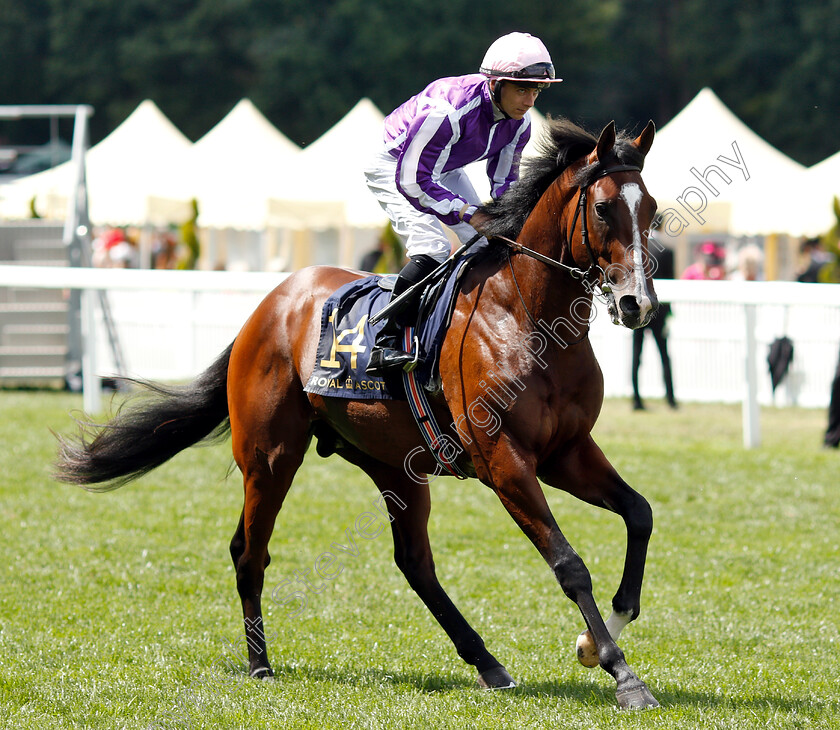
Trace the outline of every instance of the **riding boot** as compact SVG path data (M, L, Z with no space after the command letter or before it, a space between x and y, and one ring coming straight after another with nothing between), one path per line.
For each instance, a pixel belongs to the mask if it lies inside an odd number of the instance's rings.
M417 318L417 312L421 291L407 301L398 312L389 317L378 334L365 372L370 375L383 376L387 371L404 369L413 362L415 367L419 362L414 355L405 351L402 344L403 333L406 326L415 322ZM423 279L437 267L438 262L429 255L420 255L415 257L402 269L394 286L391 298L392 301L408 288Z
M383 327L378 334L370 356L369 362L366 368L366 374L380 376L384 375L386 371L402 369L414 360L414 356L410 353L406 352L402 344L404 326L400 324L392 317L387 319Z

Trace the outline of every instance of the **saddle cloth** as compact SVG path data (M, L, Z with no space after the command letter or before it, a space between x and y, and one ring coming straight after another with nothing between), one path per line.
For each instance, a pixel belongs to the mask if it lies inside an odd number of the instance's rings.
M306 392L324 396L354 399L404 399L405 395L400 376L384 378L368 375L365 371L376 336L385 323L385 319L371 326L368 318L389 304L391 293L382 288L380 275L373 275L348 283L337 290L325 301L321 316L321 331L314 370L304 388ZM439 354L451 316L460 282L469 265L476 263L488 249L488 243L483 241L472 246L458 259L450 262L449 270L437 281L428 286L423 296L415 335L422 362L414 372L416 382L422 387L428 386L436 373Z

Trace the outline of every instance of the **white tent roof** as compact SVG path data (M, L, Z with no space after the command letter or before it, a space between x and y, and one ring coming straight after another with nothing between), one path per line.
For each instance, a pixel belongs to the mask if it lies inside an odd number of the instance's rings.
M837 223L833 210L833 200L835 196L840 198L840 151L818 163L805 171L805 182L801 189L802 196L800 210L800 215L810 226L809 235L818 235L826 232Z
M178 159L192 144L165 116L151 100L146 100L108 136L88 151L86 165L90 218L94 224L139 225L150 222L165 223L186 219L189 215L188 205L182 201L174 201L150 194L156 180L174 175ZM48 170L16 181L2 188L0 207L5 217L28 217L30 200L35 197L37 210L48 217L63 218L75 176L72 161Z
M238 102L230 112L214 127L195 143L194 148L203 154L215 154L222 156L234 148L238 154L258 157L266 153L290 155L300 151L300 148L274 127L249 99L245 98Z
M646 161L643 175L647 188L659 203L660 210L671 208L688 221L687 232L714 229L739 234L787 233L797 235L806 231L809 222L803 219L796 200L796 191L801 189L805 168L770 145L739 120L720 100L711 89L705 88L658 133ZM721 161L720 156L738 163L739 151L741 167L746 167L749 179L734 165ZM711 190L692 173L692 167L701 176L705 174ZM687 206L697 209L696 218L678 201L682 197ZM729 178L729 183L713 169L712 164ZM701 213L702 195L708 203L707 209ZM706 221L703 226L697 218Z
M335 125L302 151L292 167L278 175L271 205L272 219L275 224L293 227L321 227L347 225L352 227L377 228L385 224L387 217L368 188L363 173L364 168L382 144L384 116L369 98L363 98Z
M265 227L268 198L277 178L284 176L291 162L300 150L262 115L250 100L242 99L223 119L192 146L182 157L178 174L168 181L161 180L157 189L160 194L198 200L200 225L207 227L245 229L261 229Z

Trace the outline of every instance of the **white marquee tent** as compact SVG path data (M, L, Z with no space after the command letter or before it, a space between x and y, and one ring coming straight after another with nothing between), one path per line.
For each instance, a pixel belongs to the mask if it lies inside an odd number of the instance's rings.
M200 226L208 228L228 228L244 230L262 230L266 225L267 204L269 192L277 179L283 176L300 150L263 116L249 99L242 99L223 119L181 156L178 173L168 180L160 180L156 189L162 195L198 200Z
M711 231L739 234L759 234L782 233L800 235L813 229L813 222L803 217L796 201L796 193L804 184L805 168L767 143L736 117L709 88L705 88L678 114L658 132L646 161L643 175L648 189L657 200L661 210L673 211L665 216L669 233Z
M838 222L833 211L833 202L834 196L840 198L840 152L838 152L806 170L805 177L805 183L801 189L800 215L811 224L810 234L817 235L826 232Z
M270 205L271 218L274 225L296 228L318 228L347 226L351 228L382 228L388 219L367 187L363 172L365 166L382 144L384 116L370 99L363 98L335 125L303 150L290 166L277 177Z
M150 99L141 103L129 117L104 139L89 150L86 159L86 169L90 216L94 224L127 225L164 224L189 218L189 208L185 198L179 199L152 193L158 180L173 176L183 155L192 144L170 121ZM23 178L0 188L0 213L7 218L29 218L29 203L34 197L36 209L44 217L63 219L74 180L75 172L71 161L47 171Z

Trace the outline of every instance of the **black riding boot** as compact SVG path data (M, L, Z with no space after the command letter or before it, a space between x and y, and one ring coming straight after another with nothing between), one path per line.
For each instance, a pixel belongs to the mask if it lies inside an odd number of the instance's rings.
M404 369L406 365L415 361L415 356L405 351L402 344L403 331L406 326L415 322L421 293L419 292L388 318L376 338L366 370L368 375L383 376L387 371ZM422 280L438 266L439 262L427 255L420 255L415 257L402 269L395 284L391 298L393 300L409 287Z
M372 349L366 373L370 375L380 376L384 375L386 371L403 369L406 365L414 360L414 356L403 349L402 341L404 326L397 323L393 318L389 318L378 334L374 345Z

